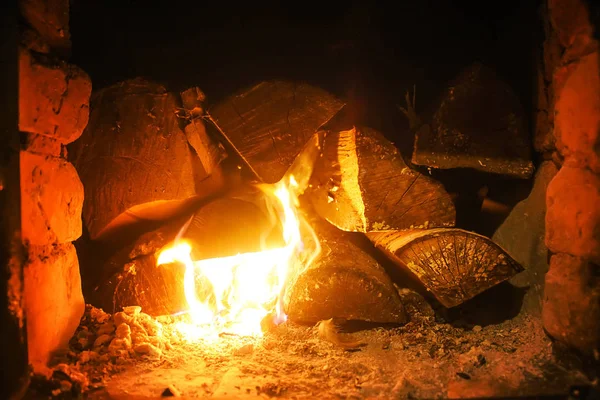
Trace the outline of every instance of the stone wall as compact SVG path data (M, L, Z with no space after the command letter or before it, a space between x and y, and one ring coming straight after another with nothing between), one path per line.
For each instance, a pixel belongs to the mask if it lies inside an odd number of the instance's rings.
M548 186L546 197L546 225L545 242L551 254L549 271L546 275L542 317L547 333L560 342L583 353L598 355L600 340L600 65L600 56L597 38L599 33L592 20L597 13L590 9L594 3L583 0L548 0L545 12L546 26L543 67L540 76L541 86L537 136L535 140L536 150L555 162L560 169Z
M20 27L19 61L19 129L21 138L20 166L22 239L27 253L24 269L24 304L27 332L29 362L36 371L42 370L53 352L66 346L79 323L84 307L77 254L72 242L82 234L81 213L84 195L83 186L74 167L66 159L66 145L80 136L88 121L91 81L85 72L64 60L70 54L69 15L69 0L21 0L18 5L25 24Z

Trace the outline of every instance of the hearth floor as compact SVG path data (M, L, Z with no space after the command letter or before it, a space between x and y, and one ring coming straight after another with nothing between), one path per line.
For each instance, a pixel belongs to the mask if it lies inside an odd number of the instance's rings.
M159 358L150 361L146 356L116 357L82 363L80 354L73 348L62 362L85 377L75 377L75 381L85 379L89 384L85 397L93 399L135 399L158 398L167 388L184 398L248 399L277 397L302 399L323 398L456 398L566 394L571 384L587 383L584 375L557 364L552 353L550 342L543 332L539 319L524 315L496 325L461 327L436 322L434 317L415 314L407 325L394 328L376 328L343 334L349 339L362 341L366 344L357 351L347 351L319 338L315 328L288 323L281 325L261 338L223 336L215 343L208 344L201 341L191 343L181 342L162 352ZM74 394L74 386L69 392L53 389L57 397ZM56 379L68 379L69 372L54 378L56 388Z

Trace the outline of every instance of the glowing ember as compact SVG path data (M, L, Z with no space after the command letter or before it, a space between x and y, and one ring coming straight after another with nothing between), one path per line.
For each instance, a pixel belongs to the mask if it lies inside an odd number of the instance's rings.
M301 222L298 210L298 191L302 191L292 174L275 185L260 185L261 189L266 193L283 231L284 247L218 258L193 261L191 257L191 245L183 240L178 240L160 253L157 265L178 262L185 264L184 289L192 325L184 328L189 338L210 338L224 332L247 336L262 336L261 321L265 318L273 318L273 322L278 324L287 320L283 308L283 298L289 277L308 265L318 255L319 249L318 242L315 237L316 248L309 250L303 249L301 233Z

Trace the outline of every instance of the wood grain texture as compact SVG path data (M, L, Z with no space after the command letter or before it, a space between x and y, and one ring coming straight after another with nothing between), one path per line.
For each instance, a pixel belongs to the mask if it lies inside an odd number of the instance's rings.
M85 199L83 209L83 218L91 237L96 238L109 223L123 212L134 206L160 200L175 200L187 198L203 191L202 182L208 176L197 154L202 140L189 140L180 129L174 112L177 102L176 95L167 92L163 86L139 79L120 83L100 91L93 100L90 121L83 135L70 149L70 157L75 165L85 188ZM189 143L194 143L194 151ZM189 137L195 132L188 132Z
M350 130L340 132L330 131L325 136L322 153L313 173L313 188L308 194L317 213L342 230L364 232L384 230L453 226L455 221L455 210L451 198L440 183L408 167L393 144L377 131L369 128L354 128Z
M436 298L444 307L454 307L523 271L523 267L519 264L499 246L486 237L475 233L459 229L438 228L429 230L396 231L368 233L369 239L399 267L415 276Z
M222 130L230 142L257 173L265 183L275 183L281 179L305 144L320 127L334 116L343 107L344 103L324 90L307 84L284 81L265 81L250 88L244 89L228 98L211 109L210 114Z

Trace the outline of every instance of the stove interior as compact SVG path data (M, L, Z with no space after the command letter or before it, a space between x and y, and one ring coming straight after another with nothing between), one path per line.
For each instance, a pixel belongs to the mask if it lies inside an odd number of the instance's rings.
M504 398L546 396L585 399L597 394L600 339L600 86L597 5L583 0L556 0L475 5L465 1L406 2L393 9L358 1L325 6L269 4L210 5L193 2L138 5L110 2L20 0L12 33L18 48L12 61L19 77L8 76L7 99L18 98L18 130L11 126L2 166L3 261L4 386L9 398L149 398L179 396L187 398Z

